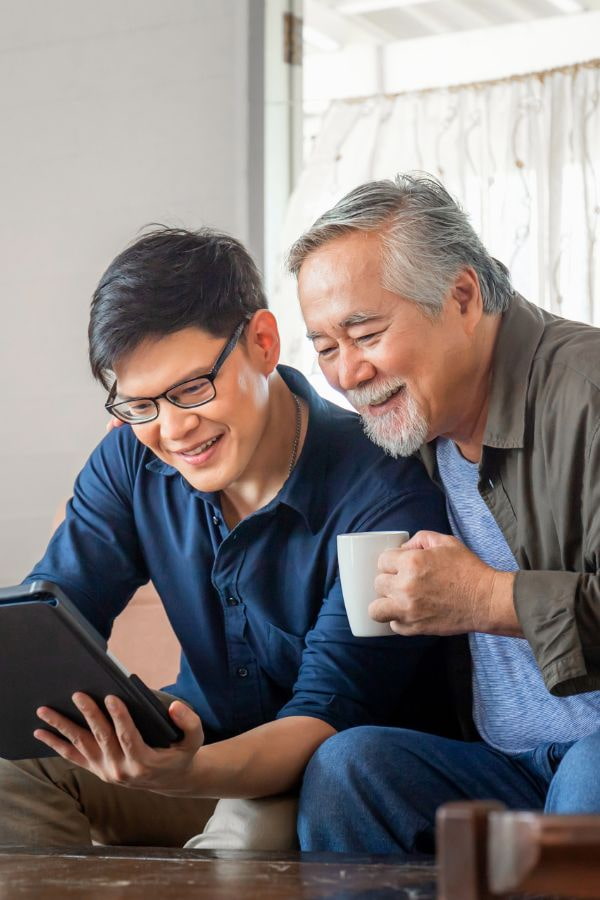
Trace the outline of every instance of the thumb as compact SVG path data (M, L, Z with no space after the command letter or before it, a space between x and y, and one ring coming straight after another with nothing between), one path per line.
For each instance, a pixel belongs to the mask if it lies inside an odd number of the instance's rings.
M181 701L177 700L171 703L168 710L173 721L184 733L184 737L179 745L187 748L201 746L204 740L204 735L201 721L197 713L186 704Z

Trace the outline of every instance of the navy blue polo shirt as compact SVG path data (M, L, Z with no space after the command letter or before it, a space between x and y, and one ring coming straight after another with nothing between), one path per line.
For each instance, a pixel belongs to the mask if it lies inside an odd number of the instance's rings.
M65 520L29 577L57 582L99 632L108 638L114 619L140 585L153 580L182 649L179 676L167 689L189 702L202 718L207 741L224 739L278 717L303 715L323 719L339 731L358 724L401 724L403 704L424 655L439 639L426 637L353 638L345 615L337 568L336 535L343 532L400 529L413 533L421 528L448 531L443 499L417 459L392 460L365 438L358 416L321 398L298 371L282 366L278 370L290 388L309 404L307 436L296 467L274 500L229 530L223 521L219 495L198 492L175 469L163 463L124 426L110 432L97 447L77 479Z

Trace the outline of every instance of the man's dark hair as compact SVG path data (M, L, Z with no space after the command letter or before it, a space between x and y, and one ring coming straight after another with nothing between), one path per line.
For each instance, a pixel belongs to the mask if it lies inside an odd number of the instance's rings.
M110 375L120 358L131 352L145 339L165 336L191 326L199 328L215 337L228 337L242 320L249 320L256 311L267 306L260 273L242 244L230 236L208 228L193 231L159 226L137 240L114 259L102 277L93 295L89 328L89 357L93 375L108 389L111 379Z

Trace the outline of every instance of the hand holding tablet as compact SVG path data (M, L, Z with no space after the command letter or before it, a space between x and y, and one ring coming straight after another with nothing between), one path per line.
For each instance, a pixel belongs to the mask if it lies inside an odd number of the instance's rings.
M167 709L150 689L136 676L128 673L120 663L106 651L106 643L57 586L48 582L39 581L0 590L0 712L4 720L0 733L0 756L9 759L33 758L54 755L55 750L34 737L34 731L44 724L36 713L41 707L53 711L79 728L88 728L86 717L73 701L73 695L84 693L103 714L105 697L113 696L124 705L143 741L150 747L165 748L182 739L183 732L173 721Z

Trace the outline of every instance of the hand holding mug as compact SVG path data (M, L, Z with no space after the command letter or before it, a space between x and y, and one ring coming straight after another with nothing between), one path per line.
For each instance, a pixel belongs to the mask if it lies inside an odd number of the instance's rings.
M483 562L456 538L434 532L423 531L416 534L399 548L387 550L379 556L379 572L375 581L376 598L369 607L369 616L381 623L389 623L393 632L404 635L450 635L473 631L514 636L521 634L513 603L514 572L500 572Z

